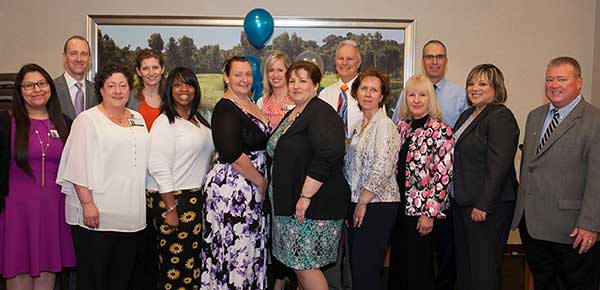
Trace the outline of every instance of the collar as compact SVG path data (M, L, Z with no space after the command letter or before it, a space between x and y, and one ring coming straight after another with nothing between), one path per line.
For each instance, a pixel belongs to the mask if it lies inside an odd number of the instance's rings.
M561 108L558 108L559 116L560 114L560 120L563 120L575 107L580 102L582 98L582 94L579 94L575 99L565 106ZM552 114L550 113L553 109L557 108L550 102L549 107L547 114Z
M442 79L438 82L435 84L433 85L437 86L438 90L440 90L440 91L444 89L447 83L447 79L445 78Z
M79 82L76 80L65 71L64 74L64 75L67 85L68 88L71 88L75 86L76 82ZM85 79L81 80L83 81L79 81L82 83L82 89L85 90L86 84Z
M348 94L350 93L352 86L353 82L355 81L358 76L358 74L348 82L344 84L346 84L348 87ZM337 83L337 87L338 91L340 90L340 86L344 83L340 78Z

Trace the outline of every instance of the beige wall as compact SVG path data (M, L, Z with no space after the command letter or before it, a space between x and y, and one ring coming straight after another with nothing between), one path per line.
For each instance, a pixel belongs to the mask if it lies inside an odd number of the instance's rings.
M428 39L437 38L445 42L449 50L449 62L448 79L462 85L466 74L476 64L490 62L499 66L504 72L509 93L508 105L514 110L523 132L523 127L527 112L544 102L543 89L543 79L546 62L553 57L561 55L571 55L581 61L586 79L584 95L591 95L592 74L594 59L596 60L596 83L600 82L599 65L600 51L597 0L492 0L488 1L468 0L443 1L423 0L387 0L353 1L353 6L342 6L342 0L261 1L233 0L229 1L193 0L168 1L162 0L98 0L94 1L56 0L1 0L0 5L0 33L2 40L0 47L0 72L14 72L25 62L37 62L47 68L53 76L62 72L60 56L63 42L70 34L86 34L86 14L218 16L243 16L253 7L264 7L275 16L293 16L347 18L415 19L417 58L421 58L420 49ZM596 96L600 99L600 83L595 88Z
M600 106L600 1L596 1L595 26L595 38L594 53L593 78L588 78L593 81L586 84L588 85L596 84L591 88L593 89L592 93L592 97L593 97L592 101L596 106Z

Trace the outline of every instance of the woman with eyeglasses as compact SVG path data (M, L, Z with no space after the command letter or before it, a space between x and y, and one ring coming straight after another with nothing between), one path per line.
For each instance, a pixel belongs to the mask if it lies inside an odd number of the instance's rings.
M8 289L55 289L55 273L60 272L62 268L75 266L75 255L69 226L65 221L65 197L55 182L62 150L69 133L70 120L62 115L56 88L49 74L37 64L27 64L21 68L17 75L13 97L13 109L8 111L0 111L0 273L6 280Z

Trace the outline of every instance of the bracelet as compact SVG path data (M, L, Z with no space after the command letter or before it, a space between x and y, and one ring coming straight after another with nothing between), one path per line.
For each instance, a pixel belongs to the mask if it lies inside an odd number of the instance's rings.
M368 202L363 202L359 200L358 199L357 205L367 205L370 203Z
M300 197L303 198L310 200L311 200L312 196L304 195L306 194L301 194Z
M160 215L164 218L166 218L166 215L171 212L175 210L177 205L177 201L174 205L169 208L164 212Z

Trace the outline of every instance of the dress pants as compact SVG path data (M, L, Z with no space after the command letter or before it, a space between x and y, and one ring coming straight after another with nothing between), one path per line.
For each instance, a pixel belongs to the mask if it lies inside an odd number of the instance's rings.
M434 251L436 254L437 272L435 276L435 290L453 290L456 279L456 261L454 245L454 231L451 210L449 209L444 212L447 215L445 219L436 220L432 233L434 242Z
M155 226L153 217L147 211L147 225L142 234L143 237L138 245L137 250L133 274L129 289L132 290L153 290L158 288L158 263L159 265L158 256L158 238L157 240L158 233Z
M89 230L79 226L71 226L77 262L77 290L127 290L133 271L135 260L137 245L142 237L140 232L129 233L105 231L105 232Z
M487 214L484 222L474 222L471 218L471 214L473 207L460 207L452 200L452 208L454 227L457 268L457 289L466 290L495 290L500 289L501 279L501 272L503 259L515 205L514 201L498 204L495 209L493 214Z
M580 290L598 290L600 286L600 247L597 242L588 252L580 255L577 250L572 248L572 244L565 244L542 240L535 239L528 234L525 218L524 213L519 225L519 231L525 250L525 255L529 266L533 275L535 290L553 290L557 289Z
M389 276L389 289L410 290L434 290L435 286L434 278L433 259L433 239L431 233L422 237L416 228L419 216L405 216L404 209L402 205L398 211L398 218L394 227L390 241L390 245L391 251L390 255Z
M357 228L352 226L353 220L353 215L356 204L352 202L347 219L349 227L348 232L352 281L353 290L371 290L386 289L383 279L384 261L389 238L392 230L400 202L383 202L381 203L369 203L361 226Z

